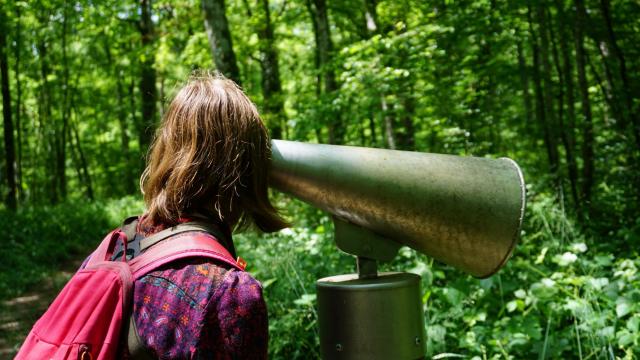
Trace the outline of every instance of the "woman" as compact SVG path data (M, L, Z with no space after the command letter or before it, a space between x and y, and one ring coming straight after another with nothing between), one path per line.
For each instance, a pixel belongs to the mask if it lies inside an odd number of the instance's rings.
M288 226L268 200L267 185L271 141L254 105L235 83L218 75L205 74L192 77L173 99L156 134L141 181L147 212L138 220L137 233L148 236L170 226L195 219L217 225L231 240L231 230L253 225L265 232L273 232ZM164 359L258 359L267 357L267 313L260 284L247 273L210 259L195 258L171 263L135 281L133 317L140 341L145 351L154 357ZM233 241L220 241L234 257Z

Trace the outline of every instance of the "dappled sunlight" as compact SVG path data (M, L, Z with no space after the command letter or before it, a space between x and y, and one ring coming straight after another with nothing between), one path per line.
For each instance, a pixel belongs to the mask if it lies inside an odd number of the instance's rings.
M18 304L27 304L32 303L39 300L42 297L38 294L33 294L35 295L17 297L13 299L2 302L4 306L10 306L8 307L14 306Z

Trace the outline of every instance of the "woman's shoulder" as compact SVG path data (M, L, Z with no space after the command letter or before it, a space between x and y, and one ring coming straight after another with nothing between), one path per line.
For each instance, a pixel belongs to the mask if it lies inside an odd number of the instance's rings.
M248 273L211 259L203 258L192 258L176 261L153 271L136 281L134 291L134 313L137 329L146 346L158 353L186 354L192 349L197 348L201 351L213 344L226 349L230 344L238 341L231 334L237 329L248 327L248 331L254 333L252 329L259 328L258 334L266 333L266 309L260 283ZM257 321L261 326L250 325Z
M183 313L188 311L194 313L201 313L202 319L209 318L206 322L211 322L213 317L232 322L244 317L244 314L254 314L251 316L266 316L266 305L263 297L262 286L250 273L239 270L224 263L219 263L212 259L195 258L181 261L155 271L140 279L140 288L137 283L135 298L139 301L151 297L162 301L155 301L160 307L171 308L174 313Z
M217 301L222 297L236 296L245 299L257 295L262 296L260 283L247 272L238 270L225 263L219 262L213 259L197 257L175 261L153 271L136 281L136 292L140 289L148 293L152 292L158 295L174 295L175 300L189 300L195 306L202 308L207 307L210 302Z
M225 307L237 309L238 306L251 310L252 308L264 306L262 286L252 275L247 272L234 269L228 270L212 297L211 301L217 303L218 311L223 311Z

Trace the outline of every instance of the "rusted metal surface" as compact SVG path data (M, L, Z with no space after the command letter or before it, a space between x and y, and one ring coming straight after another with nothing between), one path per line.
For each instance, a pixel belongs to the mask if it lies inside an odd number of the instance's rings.
M271 183L276 189L288 193L330 213L343 220L370 230L480 278L491 276L507 261L519 236L525 205L525 189L522 174L516 163L509 159L492 159L355 147L313 144L278 140L272 140L272 155Z

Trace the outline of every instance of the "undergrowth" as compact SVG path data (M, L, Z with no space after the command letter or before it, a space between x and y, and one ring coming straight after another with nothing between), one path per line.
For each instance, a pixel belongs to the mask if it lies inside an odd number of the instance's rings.
M0 228L4 229L4 235L0 245L0 300L19 295L59 269L70 260L88 255L105 235L120 223L125 217L141 213L142 203L131 196L125 198L91 203L81 202L70 202L52 206L37 206L21 208L16 213L1 209L0 214Z
M551 197L538 193L528 205L521 240L509 262L498 274L488 279L478 280L404 247L393 262L382 265L382 270L408 271L421 275L427 337L427 356L436 359L450 358L485 359L551 359L566 358L589 359L632 359L637 356L640 343L640 258L632 246L618 246L625 242L614 237L621 231L613 231L610 238L585 234ZM285 213L290 215L295 226L275 234L242 233L234 236L238 251L249 263L247 270L262 282L269 311L270 359L306 359L319 357L315 286L315 281L320 278L354 271L355 259L338 251L333 242L333 224L327 215L302 203L281 198L279 202ZM0 226L7 230L4 241L0 245L0 295L2 299L20 294L69 259L87 254L107 232L128 215L141 212L142 204L131 197L89 204L72 203L51 207L25 208L14 214L4 211L0 212Z
M638 356L640 340L640 259L637 253L618 246L619 240L585 235L552 198L543 194L536 194L528 205L521 239L510 261L497 275L481 281L404 247L393 262L382 265L382 270L409 271L422 276L423 301L427 334L427 354L429 358L506 359L556 359L565 358L588 359L633 359ZM317 326L315 281L321 277L354 272L355 260L350 256L339 252L333 243L332 224L329 218L311 207L292 201L283 204L289 214L294 214L294 227L272 235L243 234L235 238L241 254L249 260L249 270L263 282L270 315L270 354L273 359L306 359L319 357L319 345Z

